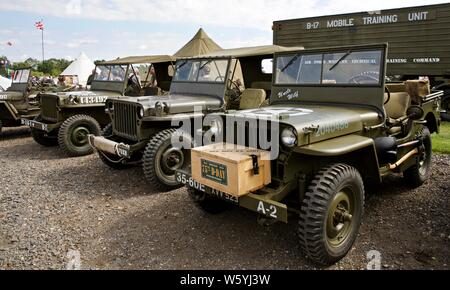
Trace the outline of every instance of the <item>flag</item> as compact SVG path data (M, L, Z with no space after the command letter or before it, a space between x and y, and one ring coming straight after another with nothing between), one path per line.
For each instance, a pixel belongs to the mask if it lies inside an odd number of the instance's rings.
M35 27L40 30L44 30L44 25L42 21L37 22L35 23Z

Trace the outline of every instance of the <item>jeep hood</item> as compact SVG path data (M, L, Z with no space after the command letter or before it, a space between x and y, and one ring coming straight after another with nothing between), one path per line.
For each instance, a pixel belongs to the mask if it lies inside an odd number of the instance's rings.
M4 92L0 92L0 101L5 100L12 101L19 100L23 99L24 95L22 92L14 91L8 91Z
M298 135L298 142L299 146L305 145L362 131L365 126L369 126L378 125L382 119L381 115L374 110L367 108L354 108L338 106L322 106L302 105L292 106L275 105L252 110L237 111L228 115L234 116L236 120L249 119L266 119L280 124L280 130L283 130L286 126L294 128Z
M169 95L157 96L149 96L134 98L126 97L128 98L121 98L121 101L132 102L136 102L143 106L147 116L160 116L184 113L194 113L194 108L198 108L203 111L207 109L219 109L222 105L223 101L216 97L201 95L192 95L170 94Z
M42 93L42 95L48 95L55 96L55 95L61 98L76 97L116 97L121 96L120 93L109 91L70 91L68 92L47 93Z

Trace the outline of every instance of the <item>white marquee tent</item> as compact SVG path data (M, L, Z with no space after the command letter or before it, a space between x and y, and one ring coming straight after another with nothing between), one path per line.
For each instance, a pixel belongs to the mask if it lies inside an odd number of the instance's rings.
M11 79L6 78L2 76L0 76L0 87L4 89L4 90L8 89L11 85L12 82ZM0 90L1 92L1 88Z
M71 77L76 77L78 85L86 86L87 82L88 79L95 67L95 65L87 56L84 52L82 52L77 59L72 62L60 75L62 76Z

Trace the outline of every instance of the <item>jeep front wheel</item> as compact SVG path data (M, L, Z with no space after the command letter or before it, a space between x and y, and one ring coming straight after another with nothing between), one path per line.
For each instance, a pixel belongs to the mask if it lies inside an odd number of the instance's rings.
M50 132L50 133L33 128L30 128L31 132L31 135L35 142L43 146L48 147L58 146L57 134L54 132ZM34 120L38 122L42 122L42 117L39 115L34 118Z
M59 130L58 139L58 143L60 147L65 154L70 157L76 157L88 155L93 153L93 150L89 143L88 136L90 134L98 136L101 130L100 126L96 120L90 116L84 115L76 115L71 117L64 121Z
M180 183L176 181L175 175L175 171L182 168L184 164L188 164L190 161L190 156L189 151L183 148L178 148L172 144L172 136L178 131L175 129L168 129L162 131L151 138L144 152L143 161L143 169L145 177L149 184L155 189L161 191L168 191L183 187ZM191 137L186 134L180 134L180 138L188 138L188 142L192 144Z
M317 263L324 265L330 265L335 263L347 255L353 244L357 236L363 214L364 200L364 187L362 178L357 169L345 164L336 164L325 167L317 174L311 183L305 195L301 209L299 225L299 234L301 247L308 257Z
M0 119L0 134L1 136L2 128L2 122Z

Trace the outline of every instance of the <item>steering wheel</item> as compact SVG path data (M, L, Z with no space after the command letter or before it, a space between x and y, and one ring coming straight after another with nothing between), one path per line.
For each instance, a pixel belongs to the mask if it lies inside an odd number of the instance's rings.
M385 92L387 93L388 97L386 101L385 100L384 104L385 106L388 102L389 104L389 102L391 98L391 94L389 89L387 89L389 88L385 86Z
M378 83L380 79L379 76L379 72L373 71L366 71L352 77L348 80L348 83L361 84L361 82L365 80L370 82L374 81L377 83Z

